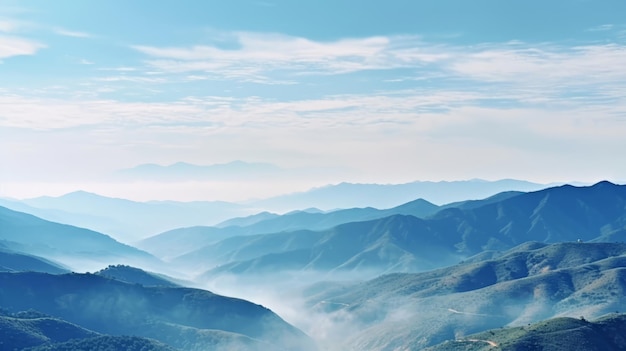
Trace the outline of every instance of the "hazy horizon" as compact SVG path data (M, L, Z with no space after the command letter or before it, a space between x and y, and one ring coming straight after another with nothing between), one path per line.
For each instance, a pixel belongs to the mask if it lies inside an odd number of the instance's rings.
M273 196L341 182L398 184L420 180L521 179L539 183L616 181L626 179L626 163L617 162L626 146L626 86L625 82L626 42L625 3L618 1L570 1L507 3L490 0L469 3L457 0L430 2L397 0L386 3L341 1L271 1L193 2L185 4L139 0L78 3L74 1L6 0L0 9L0 162L0 195L19 198L61 194L78 190L138 200L240 200ZM225 164L236 160L273 165L287 174L251 172L247 179L199 181L197 177L178 181L113 180L111 173L145 164L169 165L182 162L199 165Z

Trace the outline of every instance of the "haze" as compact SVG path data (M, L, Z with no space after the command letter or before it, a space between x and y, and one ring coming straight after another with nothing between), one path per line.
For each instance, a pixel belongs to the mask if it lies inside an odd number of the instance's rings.
M544 183L575 181L624 180L626 163L618 162L626 145L626 70L622 69L626 58L626 5L621 1L528 1L512 3L492 0L470 1L287 1L169 2L112 0L95 2L2 0L0 14L0 196L20 198L62 194L81 189L104 195L142 200L242 200L267 197L340 182L399 183L421 180L499 179L512 178ZM119 171L146 164L167 166L181 162L203 166L239 161L276 166L277 172L259 177L212 179L185 177L166 180L140 176L119 178Z

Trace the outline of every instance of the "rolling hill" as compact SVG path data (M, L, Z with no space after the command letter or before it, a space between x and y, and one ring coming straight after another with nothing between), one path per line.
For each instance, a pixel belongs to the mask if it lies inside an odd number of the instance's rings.
M479 260L423 273L400 273L385 275L369 281L350 285L325 283L308 288L305 292L310 308L335 323L333 330L343 331L341 335L329 336L329 341L345 340L337 349L354 350L360 349L375 350L420 349L450 340L463 339L468 335L496 328L522 326L555 317L594 318L626 308L626 244L604 243L568 243L546 244L529 242L503 253L497 259Z
M68 322L34 311L22 312L8 314L0 312L0 350L56 351L95 350L105 350L115 351L119 350L136 351L174 351L175 349L157 341L144 338L127 336L113 336L103 335Z
M498 329L488 331L454 340L447 341L439 345L427 348L423 351L484 351L497 349L507 351L521 350L564 351L616 351L626 349L626 338L623 333L626 328L626 314L610 314L591 322L584 319L578 319L562 317L548 320L521 327Z
M189 288L149 287L137 284L131 284L92 274L75 274L53 275L29 272L25 273L0 273L0 306L12 312L33 309L99 333L114 335L130 335L153 338L177 348L190 349L220 349L228 347L244 347L251 350L273 349L280 350L313 350L315 345L308 337L266 308L243 300L221 296L207 291Z

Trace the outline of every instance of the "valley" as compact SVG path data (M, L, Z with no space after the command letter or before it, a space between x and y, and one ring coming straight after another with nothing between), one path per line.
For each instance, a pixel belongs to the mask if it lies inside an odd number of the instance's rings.
M546 344L545 329L592 339L573 322L583 319L594 325L596 335L610 333L621 322L626 284L626 186L603 182L588 186L557 186L531 192L505 192L477 200L435 205L421 198L386 209L357 208L328 211L300 210L279 215L264 212L248 217L234 217L217 226L198 226L167 231L128 246L96 231L47 221L26 213L0 208L0 303L2 310L2 331L13 348L38 350L69 349L99 344L124 345L144 350L260 350L270 348L279 350L481 350L512 347L532 342Z

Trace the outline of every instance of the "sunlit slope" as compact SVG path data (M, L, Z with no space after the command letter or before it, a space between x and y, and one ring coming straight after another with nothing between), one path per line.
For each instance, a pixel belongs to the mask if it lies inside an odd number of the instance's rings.
M436 346L424 350L427 351L478 351L497 350L510 351L525 350L532 351L536 350L547 351L616 351L626 349L626 337L623 332L626 328L626 314L610 314L593 321L588 321L584 319L564 318L555 318L521 327L496 329L448 341Z
M506 326L518 326L560 316L595 318L611 312L626 310L626 244L602 243L565 243L553 244L527 243L504 253L496 259L471 262L423 273L385 275L367 282L347 286L343 284L327 284L311 288L308 292L309 306L329 319L338 321L338 328L344 322L355 329L345 340L344 349L392 350L398 347L412 349L424 347L469 334Z

